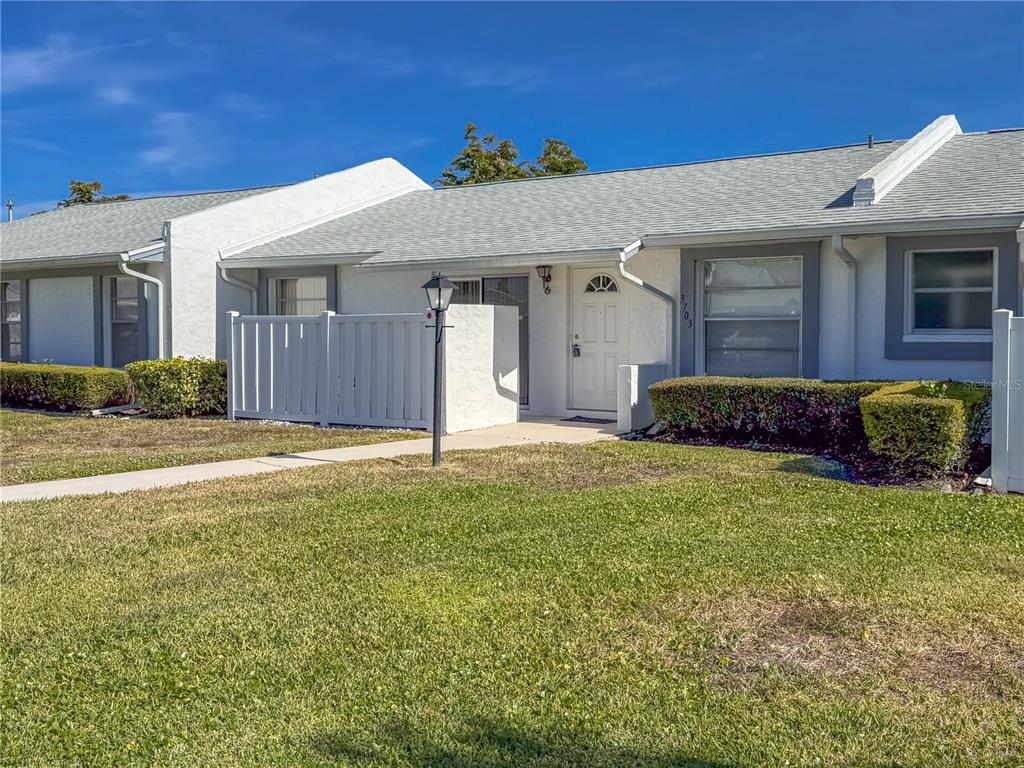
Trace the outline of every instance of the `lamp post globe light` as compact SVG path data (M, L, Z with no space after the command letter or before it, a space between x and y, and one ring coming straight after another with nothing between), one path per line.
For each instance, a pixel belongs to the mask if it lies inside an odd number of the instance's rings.
M433 314L435 334L433 419L432 438L432 466L440 466L440 446L442 427L442 377L444 362L444 332L445 328L444 317L449 305L452 294L456 287L454 283L436 272L430 280L422 286L427 295L430 313Z

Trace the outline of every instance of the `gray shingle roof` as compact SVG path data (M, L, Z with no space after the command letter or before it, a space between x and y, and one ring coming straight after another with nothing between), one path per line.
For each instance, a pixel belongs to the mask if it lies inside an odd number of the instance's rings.
M379 252L363 263L374 264L621 248L646 235L765 229L809 225L826 225L1024 213L1024 131L956 135L876 205L852 208L852 191L857 177L899 147L901 142L880 142L870 149L864 145L642 169L527 180L415 192L244 251L235 258L267 258Z
M5 264L16 262L30 262L54 258L69 258L124 253L158 242L162 239L162 224L166 220L268 191L278 187L264 187L249 189L136 199L126 201L77 205L26 217L0 226L0 256Z

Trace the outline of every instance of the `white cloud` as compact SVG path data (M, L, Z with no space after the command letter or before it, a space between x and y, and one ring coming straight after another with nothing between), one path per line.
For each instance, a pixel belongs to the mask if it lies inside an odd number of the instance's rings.
M417 74L422 68L421 64L414 59L411 54L399 47L364 46L359 44L343 45L341 50L332 50L327 56L327 63L338 61L354 64L366 74L379 79L391 79L408 77Z
M2 72L2 88L6 93L30 88L84 80L93 74L90 64L116 50L138 47L147 44L146 40L138 40L121 43L88 47L81 45L73 35L62 33L55 33L48 36L45 43L39 46L5 51L0 68Z
M263 120L270 116L270 109L265 103L248 94L237 92L230 92L222 95L219 101L221 108L227 111L236 113L255 120Z
M439 72L447 78L467 88L484 88L489 87L523 91L535 90L541 83L546 71L541 67L529 65L503 64L479 64L456 60L452 60L438 64Z
M211 166L218 162L221 143L212 127L202 121L193 113L178 111L163 111L152 115L150 129L154 139L153 145L141 151L137 157L144 166L157 167L175 176Z
M643 87L660 87L674 85L689 79L691 75L689 71L681 62L673 60L650 60L632 62L619 68L616 73L618 79L630 82Z
M10 145L37 152L52 154L68 154L69 150L65 147L56 143L43 140L29 136L15 135L8 135L4 138L4 142Z
M130 87L126 85L113 83L102 87L98 90L97 95L102 103L117 106L122 106L137 103L139 98L135 91Z

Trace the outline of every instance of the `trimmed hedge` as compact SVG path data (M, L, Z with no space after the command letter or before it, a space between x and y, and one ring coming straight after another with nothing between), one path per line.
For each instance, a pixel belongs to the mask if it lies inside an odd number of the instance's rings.
M862 398L885 386L884 382L851 382L798 379L697 376L666 380L652 385L649 390L655 418L684 435L713 441L782 445L815 451L823 450L849 454L863 450L866 446L859 404Z
M64 411L87 410L129 404L133 401L133 389L131 381L125 371L107 368L27 363L0 362L0 403L9 406Z
M175 358L164 360L151 360L134 362L127 365L126 369L135 386L138 397L145 405L151 416L158 418L170 418L226 413L227 400L226 362L201 358Z
M872 452L892 462L894 474L906 476L941 475L962 467L989 427L990 415L990 392L988 388L953 382L904 382L887 386L864 398L861 403L864 426Z

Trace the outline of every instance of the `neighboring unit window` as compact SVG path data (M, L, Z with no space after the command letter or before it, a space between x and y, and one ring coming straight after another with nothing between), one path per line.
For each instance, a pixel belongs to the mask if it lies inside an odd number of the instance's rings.
M467 279L469 280L453 280L456 288L453 292L450 303L459 304L480 304L482 299L481 292L481 280Z
M798 257L751 259L727 259L704 262L703 328L704 342L704 372L710 375L799 376L802 297L802 258Z
M129 277L112 277L111 282L111 363L113 368L123 368L127 363L139 360L139 310L138 279Z
M282 278L274 280L274 313L278 315L315 315L327 310L327 278L323 276L316 277Z
M2 281L0 285L0 359L11 362L23 362L23 332L22 295L23 285L22 281Z
M990 250L966 251L914 252L910 254L910 317L909 330L913 333L990 333L994 306L994 252Z

